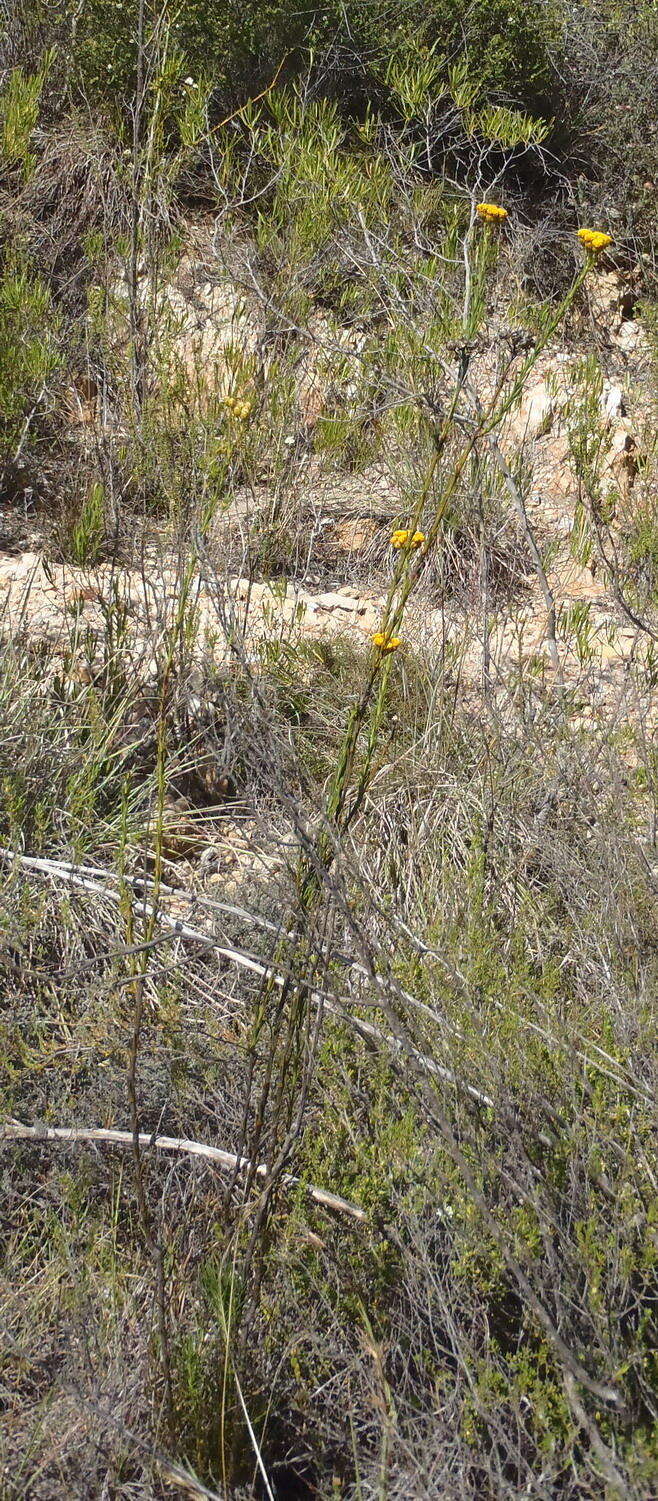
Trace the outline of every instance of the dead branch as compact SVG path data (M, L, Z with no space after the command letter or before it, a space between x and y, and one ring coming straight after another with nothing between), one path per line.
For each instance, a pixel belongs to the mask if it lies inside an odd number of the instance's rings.
M100 1128L30 1126L16 1121L0 1123L0 1140L26 1140L56 1143L96 1142L129 1147L133 1145L135 1135L130 1131ZM247 1159L213 1146L189 1139L139 1133L139 1144L141 1149L155 1148L162 1151L198 1157L216 1164L222 1171L244 1173L251 1172L261 1179L269 1176L266 1164L253 1164ZM300 1179L287 1173L282 1180L287 1188L303 1187L313 1201L322 1207L361 1222L366 1222L366 1213L361 1207L316 1186L303 1184Z

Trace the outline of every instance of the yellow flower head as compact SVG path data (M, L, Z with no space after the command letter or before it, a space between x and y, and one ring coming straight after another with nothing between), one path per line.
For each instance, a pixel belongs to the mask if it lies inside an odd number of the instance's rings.
M390 539L391 546L396 549L400 549L409 546L415 548L420 547L425 541L425 535L420 531L411 532L409 529L398 529L393 532Z
M401 644L401 639L394 636L388 635L381 631L379 631L373 634L372 639L373 644L377 649L383 653L389 653L395 651Z
M245 420L250 416L252 409L252 403L249 401L243 401L235 396L227 396L224 401L226 408L239 420Z
M577 232L579 240L591 254L596 255L608 247L612 242L612 236L602 231L583 228Z
M491 203L483 202L476 205L476 213L482 220L488 223L499 223L505 220L508 216L507 210L501 206Z

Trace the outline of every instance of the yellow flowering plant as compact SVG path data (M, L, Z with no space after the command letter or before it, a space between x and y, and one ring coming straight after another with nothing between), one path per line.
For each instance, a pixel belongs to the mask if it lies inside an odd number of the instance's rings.
M239 420L246 420L250 416L252 409L252 403L234 396L226 396L224 404L230 413Z
M425 534L421 531L416 530L412 532L410 529L397 529L393 531L390 540L391 546L395 549L400 549L409 546L413 548L419 548L425 541Z
M476 213L481 220L487 223L502 223L508 216L507 210L501 206L493 203L485 202L481 202L476 205Z
M396 650L401 644L401 638L389 635L382 631L376 631L372 637L372 642L376 649L383 653L387 654Z
M608 247L612 242L612 236L604 231L590 229L585 227L578 230L577 234L579 239L584 246L592 255L596 255Z

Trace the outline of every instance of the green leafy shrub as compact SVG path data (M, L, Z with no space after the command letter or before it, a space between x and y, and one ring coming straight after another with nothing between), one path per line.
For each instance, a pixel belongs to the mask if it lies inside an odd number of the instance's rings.
M163 7L161 14L180 53L183 71L207 80L227 98L264 87L281 65L288 77L307 66L309 54L316 58L324 87L348 100L363 100L376 86L374 69L397 48L428 46L450 54L464 46L470 63L490 91L536 106L549 99L551 71L550 54L555 32L552 10L536 0L527 5L518 0L478 0L467 8L461 0L432 0L431 4L355 0L346 6L305 4L293 11L279 0L264 4L251 0L241 8L218 7L207 0L185 0L175 13ZM137 0L110 0L101 6L97 0L83 0L82 6L69 7L76 17L74 68L81 85L113 103L133 93L136 66Z
M90 486L82 504L79 514L72 527L70 542L70 552L72 560L79 565L90 566L99 561L102 551L105 535L105 498L102 483L94 482Z
M40 71L30 78L19 68L12 70L0 100L0 160L5 167L19 167L24 175L28 175L33 165L34 159L30 149L32 135L38 121L40 101L44 83L52 58L46 53Z
M9 466L21 460L32 420L48 393L50 384L61 362L58 338L58 322L49 289L40 278L32 276L22 266L9 264L0 275L0 480L4 482Z

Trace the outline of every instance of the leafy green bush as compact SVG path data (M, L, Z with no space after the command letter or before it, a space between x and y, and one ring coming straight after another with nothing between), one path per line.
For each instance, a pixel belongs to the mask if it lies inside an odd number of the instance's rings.
M30 148L31 137L38 120L40 100L46 76L52 59L47 53L39 71L32 76L26 76L21 68L12 69L0 101L0 160L5 167L20 167L24 175L29 174L34 161Z
M172 123L185 111L193 84L201 96L210 89L215 116L222 115L267 86L274 77L311 76L313 89L359 114L373 100L395 115L400 104L386 84L386 71L396 58L421 57L429 51L453 62L461 57L490 102L513 102L552 122L551 151L572 180L580 216L604 218L624 236L651 240L655 230L655 183L658 177L658 135L654 105L658 65L658 26L652 0L634 6L629 0L515 0L408 0L350 0L321 7L308 1L292 12L281 0L219 8L208 0L183 0L178 9L162 0L146 9L146 91L162 88L156 76L166 55ZM14 34L22 37L21 61L29 56L35 74L47 49L56 45L58 61L51 74L66 91L61 97L98 103L129 131L137 70L138 0L58 0L36 6L27 18L23 0L11 0ZM559 185L547 162L538 170L533 158L532 172L522 172L524 189L534 201L555 200ZM439 117L435 123L442 150L450 150L450 140L440 136L446 122ZM12 63L16 47L5 52Z
M4 480L7 466L20 459L28 433L30 422L46 393L49 382L57 370L60 360L57 338L57 323L49 290L39 278L33 277L22 267L8 265L0 276L0 481Z
M546 103L550 95L551 49L556 38L552 10L538 0L477 0L469 6L462 0L432 0L431 4L354 0L344 6L333 0L328 6L306 3L292 11L282 0L250 0L242 7L218 7L209 0L186 0L175 12L163 5L157 22L149 18L149 38L168 30L170 39L180 50L181 72L208 80L221 94L234 99L267 84L280 65L288 76L308 65L309 54L315 59L320 86L348 99L362 97L377 88L373 69L399 47L431 47L451 55L463 50L489 90L534 105ZM113 103L128 99L133 91L136 65L137 0L85 0L69 9L76 18L72 62L80 85Z

